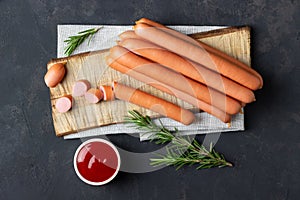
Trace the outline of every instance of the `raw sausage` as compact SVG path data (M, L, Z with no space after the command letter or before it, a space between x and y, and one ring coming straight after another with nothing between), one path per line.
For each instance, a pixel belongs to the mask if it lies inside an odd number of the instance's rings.
M124 32L118 35L118 36L122 41L122 39L133 38L137 38L142 39L138 36L137 36L133 30L127 30L129 31L124 31Z
M44 80L47 86L52 88L56 86L61 82L65 75L66 70L65 69L64 64L60 63L55 63L57 64L52 65L44 77Z
M129 87L116 82L114 82L114 91L116 98L132 103L145 108L153 111L170 118L182 123L182 124L187 125L191 124L194 120L195 118L193 113L174 104L157 97L149 94L140 90Z

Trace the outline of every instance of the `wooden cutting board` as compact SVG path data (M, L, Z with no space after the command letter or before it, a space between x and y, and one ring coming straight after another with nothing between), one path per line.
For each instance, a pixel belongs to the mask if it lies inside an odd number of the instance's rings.
M112 81L118 81L132 87L137 88L172 102L182 107L189 109L195 108L193 106L174 97L142 83L126 75L120 73L112 69L106 65L105 60L108 50L97 51L84 53L64 58L52 59L47 65L48 70L53 63L64 62L66 67L67 72L65 77L59 85L50 89L50 96L52 108L52 114L55 131L57 136L61 136L101 126L117 123L122 123L124 118L127 114L128 110L136 109L143 114L146 114L152 117L158 117L156 113L139 107L129 103L118 100L107 102L103 101L97 104L90 104L85 101L84 97L74 97L74 105L71 111L64 113L59 113L55 108L55 103L58 98L66 94L71 94L73 85L76 80L86 79L90 82L92 87L99 87L99 85L111 85ZM228 28L193 34L190 36L216 48L236 58L249 65L250 65L250 27L232 27Z

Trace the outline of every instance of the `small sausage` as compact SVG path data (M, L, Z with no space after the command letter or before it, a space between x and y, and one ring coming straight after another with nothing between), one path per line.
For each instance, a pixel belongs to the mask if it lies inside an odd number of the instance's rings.
M163 28L167 28L165 26L161 24L146 18L142 18L138 20L134 23L138 24L142 24L141 23L150 25L156 27Z
M56 86L61 82L65 75L65 71L66 72L64 64L60 63L55 63L57 64L52 65L44 77L44 80L47 86L52 88Z
M115 99L113 91L113 88L110 86L101 86L98 88L102 91L103 95L103 100L106 101L110 101Z
M114 87L114 91L116 98L132 103L150 110L170 118L179 122L185 125L189 125L193 122L195 118L193 113L174 104L165 100L149 94L140 90L126 86L116 82L114 82L113 85Z
M85 99L90 103L94 103L94 104L99 102L99 101L103 99L103 93L98 89L92 88L88 90L85 94Z
M72 95L73 96L75 97L84 96L87 91L91 88L90 82L86 80L78 80L78 82L77 80L73 86Z
M147 24L154 27L158 27L159 29L164 31L177 37L181 39L191 43L195 45L199 45L207 51L208 51L226 59L231 62L235 64L256 76L260 81L260 85L259 88L262 88L263 84L263 80L260 74L253 69L242 62L228 55L223 52L212 47L200 41L194 39L184 34L174 30L159 23L158 23L146 18L141 18L140 20L136 21L136 24L140 24L142 23ZM134 38L132 35L130 38ZM127 35L126 33L125 36Z
M134 70L129 70L131 69L115 61L108 57L107 58L107 63L109 63L109 66L114 69L124 74L126 74L134 78L135 79L150 85L155 88L174 96L195 106L200 109L218 118L222 121L225 122L229 122L231 118L230 115L229 115L215 107L208 104L189 95L174 88L161 83L143 74L139 73Z
M118 35L120 36L118 36L121 40L124 39L133 38L137 38L142 39L138 36L137 36L133 30L129 30L127 31L126 31Z
M60 98L56 100L55 105L56 110L61 113L64 113L70 110L72 107L73 102L71 101L73 100L71 95L66 95L62 97L60 97Z
M252 90L255 90L259 88L261 84L259 78L233 63L216 55L217 54L207 52L207 51L197 45L192 44L173 35L163 31L155 27L150 26L146 24L138 24L134 26L135 32L137 35L155 44L163 47L177 54L187 58L208 68L209 69L221 74L226 77L227 77Z

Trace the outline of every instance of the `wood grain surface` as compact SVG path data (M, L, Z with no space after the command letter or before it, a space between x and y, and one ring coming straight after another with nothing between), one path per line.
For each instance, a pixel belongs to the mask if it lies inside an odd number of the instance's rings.
M106 65L105 58L108 54L108 50L101 50L97 51L83 53L64 58L52 59L47 65L48 70L53 63L64 62L67 72L65 77L59 85L50 89L50 96L52 108L52 114L55 131L57 136L61 136L101 126L117 123L122 123L124 118L127 114L128 110L136 109L143 114L146 114L152 117L159 117L156 113L150 111L126 102L118 100L107 102L102 101L97 104L90 104L82 97L74 97L72 110L66 113L59 113L55 108L55 103L58 98L66 94L71 94L73 85L76 80L85 79L90 81L92 87L96 88L102 85L111 85L112 81L118 81L132 87L137 88L181 106L188 109L195 109L193 106L174 97L142 83L124 74L117 72ZM250 65L250 31L249 27L233 27L218 30L192 34L192 37L216 48Z

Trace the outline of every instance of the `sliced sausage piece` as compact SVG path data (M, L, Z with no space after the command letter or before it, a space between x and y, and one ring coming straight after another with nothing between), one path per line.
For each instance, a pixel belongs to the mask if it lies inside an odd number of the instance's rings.
M103 100L106 101L110 101L115 99L113 91L113 88L110 86L103 86L105 85L101 86L98 88L102 91L103 95Z
M218 56L213 53L210 53L196 45L192 44L159 29L155 27L150 26L146 24L138 24L134 26L136 34L141 37L167 49L177 54L187 58L208 68L209 69L221 74L226 77L227 77L250 89L255 90L260 87L260 82L259 78L229 61Z
M47 86L52 88L55 87L61 82L65 75L65 71L66 72L64 64L60 63L56 63L51 66L44 77L44 80Z
M99 102L99 101L103 99L103 93L98 89L92 88L88 90L85 94L85 99L90 103L94 103L94 104Z
M160 82L173 87L179 90L196 98L214 106L230 114L234 114L238 113L241 107L240 103L236 100L204 85L189 78L183 76L177 73L158 64L140 57L120 46L116 46L110 49L110 57L121 64L126 66L131 69L150 77Z
M78 82L77 80L73 86L72 96L76 97L83 96L84 96L87 91L91 88L90 82L86 80L78 80Z
M62 97L60 97L60 98L56 100L55 105L56 110L61 113L64 113L68 111L72 108L72 100L73 100L71 95L66 95Z
M136 24L140 24L142 23L147 24L154 27L158 27L159 29L164 31L177 37L181 39L191 43L195 45L200 45L200 47L205 49L205 50L215 54L235 64L249 72L256 76L260 81L260 87L258 88L262 88L263 84L263 80L260 74L256 71L242 62L230 56L225 53L210 46L200 41L194 39L184 34L174 30L159 23L158 23L146 18L141 18L140 20L136 21Z
M182 123L182 124L187 125L191 124L194 120L195 118L193 113L176 105L172 103L152 95L137 89L126 86L116 82L115 81L113 85L114 87L114 91L116 98L126 101L153 111L160 114L165 116Z
M229 122L231 118L230 115L226 114L225 112L218 109L196 98L182 92L174 88L161 83L143 74L139 73L134 70L129 70L131 69L119 63L108 57L107 59L107 63L109 63L109 66L114 69L124 74L126 74L134 78L135 79L150 85L155 88L174 96L184 101L189 103L206 112L218 118L222 121L225 122Z
M243 86L233 81L202 66L178 55L169 51L150 42L145 40L135 39L129 38L119 42L119 45L124 47L129 50L135 53L160 64L168 68L176 71L194 80L204 84L236 99L242 102L248 103L253 102L255 98L254 93L250 89Z

